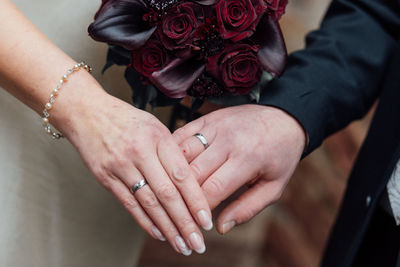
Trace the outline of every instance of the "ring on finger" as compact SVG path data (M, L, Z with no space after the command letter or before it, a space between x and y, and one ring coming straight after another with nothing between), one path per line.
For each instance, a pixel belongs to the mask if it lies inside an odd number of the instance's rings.
M207 140L204 135L200 133L197 133L193 135L195 137L202 143L205 149L208 149L206 148L210 145L209 144Z
M132 186L131 189L131 190L134 195L136 191L140 189L146 185L147 185L147 183L145 179L143 179L141 180Z

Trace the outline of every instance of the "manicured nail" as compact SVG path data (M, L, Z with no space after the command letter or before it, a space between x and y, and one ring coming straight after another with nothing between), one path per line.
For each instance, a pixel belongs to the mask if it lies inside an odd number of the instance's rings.
M228 232L236 225L235 221L229 221L231 222L224 223L222 226L222 234L226 234Z
M176 244L179 249L183 255L187 256L191 255L192 251L192 250L188 248L185 242L182 237L178 236L176 236L175 239Z
M194 232L190 234L189 238L191 246L198 254L202 254L205 252L206 248L204 243L202 239L198 233Z
M151 230L152 233L155 238L158 239L162 241L166 241L166 239L162 234L159 229L155 226L153 226Z
M213 227L213 223L210 217L206 211L204 210L200 210L197 214L199 222L203 229L208 231L212 229Z

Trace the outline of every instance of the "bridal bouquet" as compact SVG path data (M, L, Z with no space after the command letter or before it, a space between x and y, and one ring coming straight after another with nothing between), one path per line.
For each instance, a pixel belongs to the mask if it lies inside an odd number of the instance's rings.
M278 21L284 12L288 0L103 0L100 8L95 16L95 20L89 27L89 33L92 38L110 45L106 67L115 64L128 66L125 76L133 89L134 103L142 107L149 102L155 105L169 104L188 95L201 99L240 95L249 95L260 83L265 73L269 77L279 76L283 71L287 54Z

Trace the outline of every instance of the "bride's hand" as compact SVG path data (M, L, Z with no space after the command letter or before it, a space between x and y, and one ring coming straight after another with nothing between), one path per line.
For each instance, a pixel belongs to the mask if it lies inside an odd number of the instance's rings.
M191 248L200 253L204 252L205 248L202 234L196 223L209 230L212 226L210 209L200 187L192 174L189 166L183 155L168 129L155 117L101 91L93 90L91 94L86 94L87 88L78 92L72 88L65 88L52 111L58 119L56 125L78 150L82 158L99 182L114 195L137 221L143 229L155 238L163 240L163 234L175 250L185 255L191 254ZM133 195L130 188L144 178L149 184L137 190ZM68 110L67 114L61 113Z
M65 135L78 150L82 158L99 182L117 198L147 232L156 238L163 239L160 230L176 250L188 255L190 251L186 244L200 252L204 251L203 239L195 221L207 229L212 227L211 214L201 189L192 175L189 166L170 133L160 122L151 115L135 108L107 94L95 80L83 70L72 75L63 86L50 112L50 122ZM48 40L17 8L11 1L0 1L0 69L0 84L16 97L40 114L54 85L65 71L77 63ZM144 178L149 183L132 195L129 188Z
M174 134L175 139L180 145L193 171L205 194L212 209L242 186L247 184L251 187L241 196L222 211L217 220L217 228L220 233L226 233L234 226L248 221L268 205L279 199L287 183L299 161L304 147L305 139L305 134L299 123L292 117L280 109L258 105L244 105L217 110L194 121L177 130ZM201 141L192 135L200 132L209 143L209 147L205 149Z

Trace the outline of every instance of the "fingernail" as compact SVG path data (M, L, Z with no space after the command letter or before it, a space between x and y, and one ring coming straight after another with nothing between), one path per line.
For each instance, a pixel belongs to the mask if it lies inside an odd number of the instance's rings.
M200 210L197 214L199 222L203 229L208 231L212 229L213 227L213 223L210 217L206 211L204 210Z
M162 241L166 241L166 239L162 234L159 229L155 226L153 226L151 230L152 233L155 238L158 239Z
M198 254L202 254L205 252L206 248L204 243L202 239L198 233L194 232L190 234L189 238L191 246Z
M235 221L229 221L231 222L224 223L222 227L222 234L224 234L228 232L236 225Z
M192 251L192 250L188 248L185 242L182 237L178 236L176 236L175 239L176 244L179 249L183 255L187 256L191 255Z

